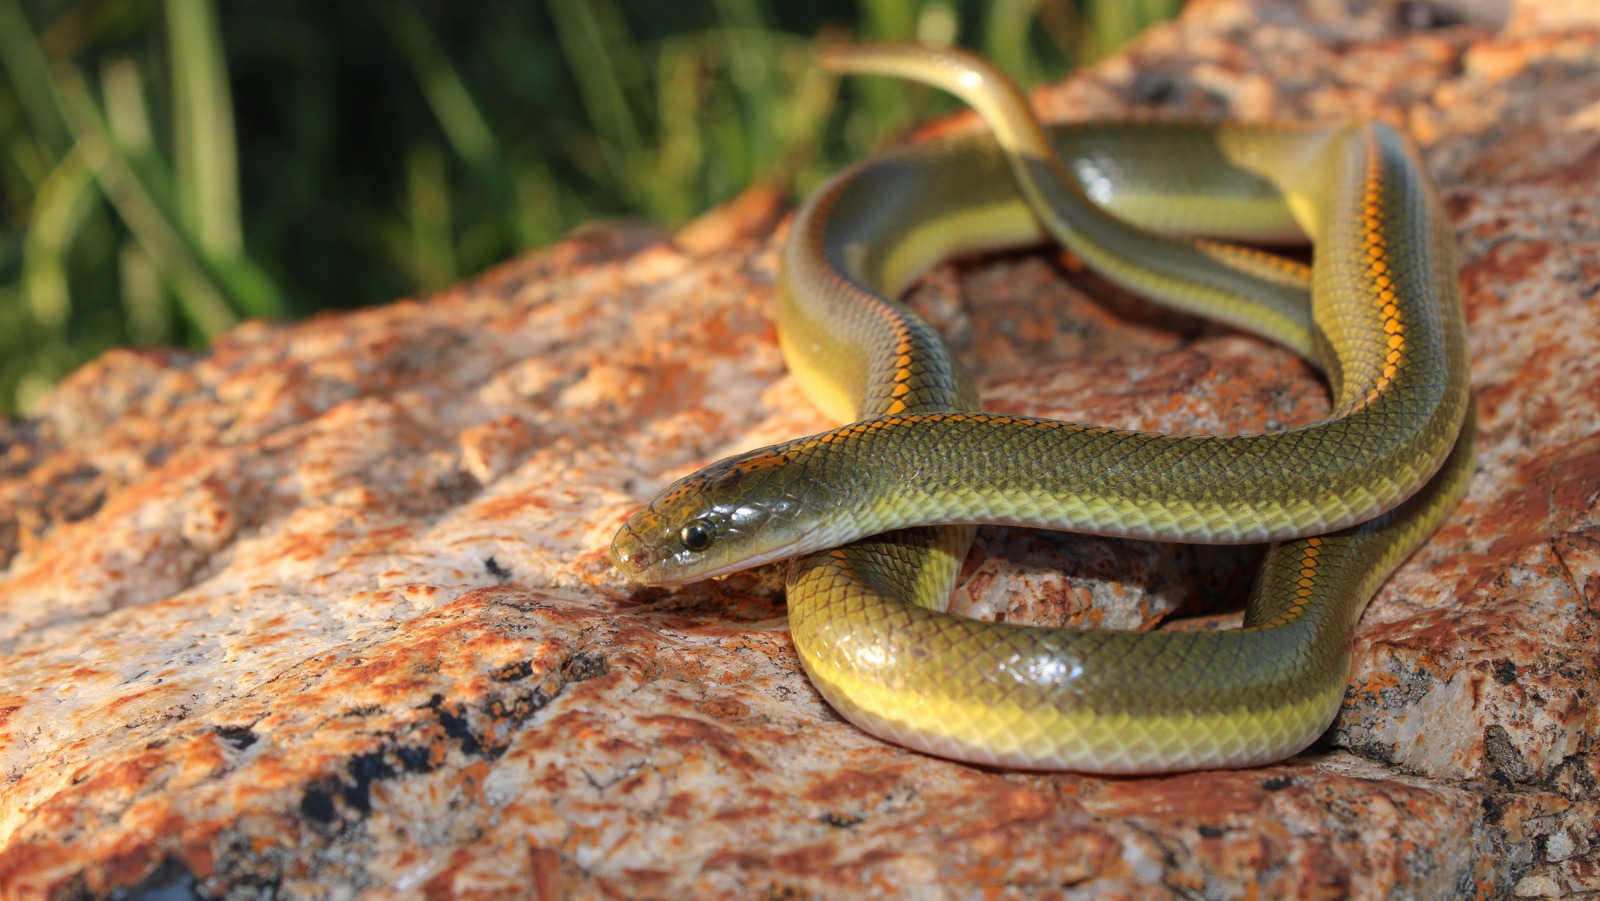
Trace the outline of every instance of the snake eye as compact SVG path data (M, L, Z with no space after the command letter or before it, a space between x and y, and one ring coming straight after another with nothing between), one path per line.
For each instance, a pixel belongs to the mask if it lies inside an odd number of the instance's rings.
M710 546L714 537L714 531L710 523L703 519L698 519L691 522L682 529L681 538L683 546L690 551L701 551Z

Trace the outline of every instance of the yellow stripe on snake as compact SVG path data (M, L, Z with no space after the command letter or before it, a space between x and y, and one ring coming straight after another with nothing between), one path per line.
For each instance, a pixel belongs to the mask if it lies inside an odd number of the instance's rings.
M1465 338L1451 228L1409 144L1390 127L1140 123L1041 127L1017 87L967 53L889 46L835 49L822 59L834 71L901 75L952 90L980 111L993 133L931 141L870 159L835 177L799 210L784 255L777 316L784 358L818 406L851 425L722 460L672 485L622 526L611 549L616 566L638 582L670 586L792 556L787 604L794 644L815 686L842 715L874 735L940 756L1010 767L1132 773L1256 765L1297 753L1327 729L1343 698L1356 622L1375 589L1437 526L1464 492L1474 464ZM1333 413L1307 426L1248 435L1169 435L981 412L976 392L930 325L893 299L927 267L948 256L1040 241L1048 235L1118 284L1288 345L1324 370L1334 395ZM1237 631L1140 633L1038 628L965 619L943 612L976 524L1013 524L1169 541L1274 542ZM1310 239L1315 259L1309 268L1224 241Z

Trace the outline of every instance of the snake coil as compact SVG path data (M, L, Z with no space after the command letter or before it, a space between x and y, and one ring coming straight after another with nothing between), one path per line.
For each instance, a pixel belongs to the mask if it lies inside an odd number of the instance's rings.
M859 163L819 190L797 214L783 259L777 319L785 360L817 404L850 425L728 458L675 483L621 527L611 549L616 566L635 580L667 586L793 556L787 600L794 644L815 686L842 715L876 736L947 758L1024 768L1134 773L1256 765L1301 751L1329 726L1342 700L1357 619L1380 583L1433 532L1464 492L1473 467L1472 410L1452 230L1411 146L1394 129L1371 123L1340 127L1132 122L1042 128L1018 89L985 62L962 52L869 45L832 51L821 60L829 70L913 77L958 93L983 115L993 133L928 142ZM1154 434L980 411L976 392L932 327L893 298L930 265L948 256L1040 241L1054 237L1107 277L1162 302L1253 331L1298 351L1325 371L1336 399L1330 416L1301 428L1240 436ZM1275 541L1236 632L1134 632L1034 628L968 620L943 612L976 523L1016 524L1163 540L1213 542ZM1227 241L1311 239L1315 261L1310 269Z

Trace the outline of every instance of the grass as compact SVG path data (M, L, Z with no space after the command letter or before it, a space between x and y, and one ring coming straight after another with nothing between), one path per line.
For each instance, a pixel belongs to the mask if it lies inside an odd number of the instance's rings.
M290 318L437 289L597 218L629 214L672 227L761 180L799 197L841 165L953 104L933 91L873 79L838 88L810 65L817 39L889 39L961 44L987 53L1025 83L1062 76L1072 65L1111 51L1151 22L1173 15L1179 0L833 0L803 5L731 0L666 5L648 0L550 0L485 8L409 0L232 2L209 0L0 0L0 263L0 415L28 414L53 383L112 345L199 346L244 318Z

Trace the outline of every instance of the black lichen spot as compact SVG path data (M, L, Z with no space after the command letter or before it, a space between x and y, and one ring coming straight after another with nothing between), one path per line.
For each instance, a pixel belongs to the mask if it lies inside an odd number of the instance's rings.
M1497 825L1501 822L1504 812L1503 802L1494 795L1484 795L1481 800L1480 805L1484 813L1484 822L1488 825Z
M435 767L432 755L428 748L407 746L396 749L396 756L403 768L409 773L424 773L432 771Z
M218 736L236 749L243 750L253 745L257 741L257 737L249 726L219 726L215 731Z
M565 661L562 668L562 674L565 681L569 683L586 681L605 674L608 670L604 655L594 651L580 651Z
M550 609L551 605L530 600L525 594L509 593L498 594L491 600L492 604L511 608L520 612L527 613L537 610Z
M371 813L371 785L373 781L392 777L397 773L387 761L382 751L376 751L354 757L346 767L354 781L342 787L341 794L346 804L363 815Z
M767 901L802 901L816 896L797 887L789 885L783 885L773 882L768 885L766 895Z
M1502 685L1510 685L1516 682L1518 674L1517 665L1509 659L1496 660L1493 666L1493 676L1496 682Z
M1198 832L1202 837L1214 839L1219 838L1225 835L1227 830L1222 827L1202 824L1198 828Z
M84 465L76 468L59 481L57 485L90 488L95 490L87 491L68 492L63 494L64 499L59 508L60 515L65 522L76 522L86 519L99 511L103 504L106 496L104 488L95 484L101 472L93 466Z
M334 792L337 787L333 780L324 779L309 787L300 804L300 810L303 816L317 824L325 825L333 822L337 815L334 799Z
M292 861L296 859L291 845L262 846L258 840L259 836L253 827L235 821L234 826L223 830L212 843L215 868L202 882L202 893L204 898L255 899L278 899L286 896L282 884L286 875L292 880L298 875ZM206 885L218 887L220 891L216 894L204 893Z
M1171 73L1152 71L1141 71L1135 74L1131 88L1133 103L1161 105L1172 101L1178 90L1178 83Z
M1442 29L1463 24L1466 20L1463 12L1451 5L1430 0L1405 0L1396 6L1396 16L1401 27L1411 31L1425 31Z
M500 565L494 556L490 556L484 562L485 567L489 574L496 579L499 584L505 584L511 581L513 577L513 571Z
M457 470L436 480L433 493L448 508L459 507L476 495L481 487L475 479L464 471Z
M466 718L444 709L442 696L434 695L428 706L433 709L438 720L446 735L459 741L464 752L470 755L478 755L482 750L482 744L473 732Z
M501 667L491 674L491 678L495 681L503 683L523 680L532 675L533 670L531 661L524 660L515 662Z
M132 886L112 891L107 897L113 901L198 901L202 896L196 891L196 880L193 874L177 860L169 857L152 873Z
M1262 787L1265 791L1272 792L1277 792L1291 787L1295 784L1293 778L1289 776L1278 776L1269 778L1262 782Z
M1397 748L1395 744L1376 741L1357 741L1347 745L1346 750L1355 755L1390 766L1396 765L1396 752Z

